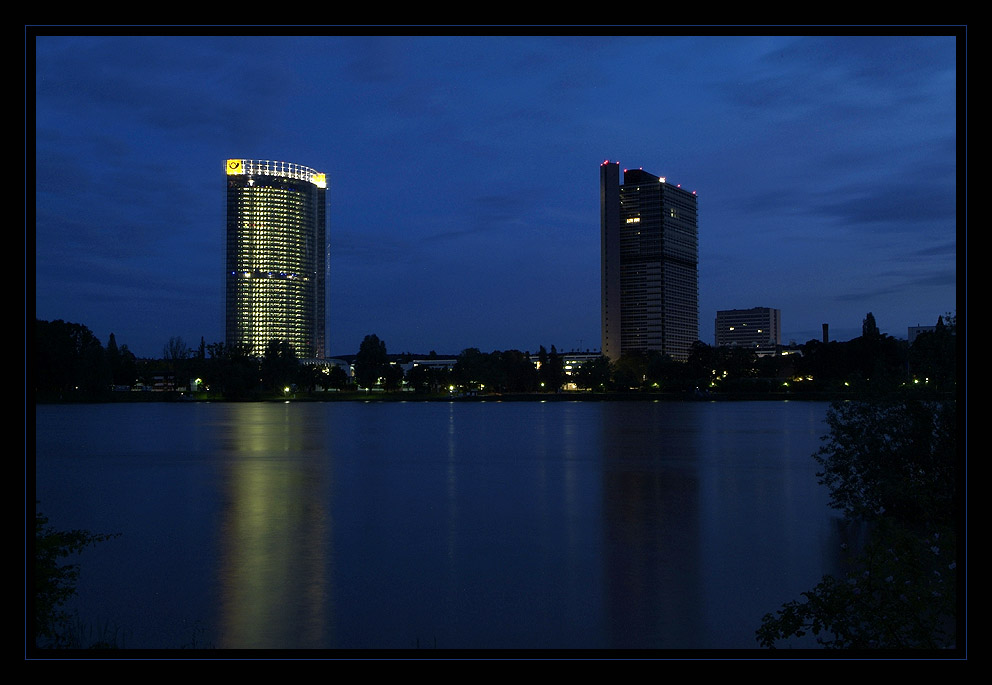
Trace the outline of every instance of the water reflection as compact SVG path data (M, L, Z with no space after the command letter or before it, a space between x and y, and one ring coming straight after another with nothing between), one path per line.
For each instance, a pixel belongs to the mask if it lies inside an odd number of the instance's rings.
M689 648L702 646L698 513L699 491L697 464L697 413L683 413L678 405L664 404L627 403L605 406L602 417L604 560L610 646L617 648Z
M330 475L320 454L307 447L325 444L321 421L307 421L307 414L297 407L256 404L228 405L227 457L223 484L226 501L220 535L219 585L221 592L218 646L237 648L302 648L327 646L330 637L325 633L331 626L328 573L331 569L332 529L327 502L322 498Z

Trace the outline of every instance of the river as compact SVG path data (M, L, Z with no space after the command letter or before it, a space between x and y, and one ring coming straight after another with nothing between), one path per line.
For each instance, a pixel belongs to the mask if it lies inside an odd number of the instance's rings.
M107 635L126 648L311 649L638 649L683 650L757 649L754 632L763 617L839 568L841 527L811 458L824 434L827 404L818 402L410 402L168 403L41 405L36 408L35 496L55 527L121 535L84 551L74 609L83 634Z

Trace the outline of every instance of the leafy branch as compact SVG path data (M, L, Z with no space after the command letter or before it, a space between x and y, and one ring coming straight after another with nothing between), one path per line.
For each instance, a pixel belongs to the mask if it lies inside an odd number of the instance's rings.
M46 648L63 648L72 646L69 631L70 617L64 608L65 603L75 594L79 573L79 564L63 563L63 559L79 554L88 546L114 538L121 534L94 534L84 530L59 531L49 525L49 519L40 512L35 513L34 588L34 630L36 646Z
M869 542L852 561L851 571L842 579L826 575L818 585L764 617L755 637L762 647L774 648L780 640L812 634L824 648L867 649L942 649L956 646L955 623L958 573L955 516L959 494L956 489L956 403L903 399L889 403L879 400L834 403L827 414L829 431L820 450L813 456L823 469L816 477L831 490L831 506L843 511L846 519L870 524Z

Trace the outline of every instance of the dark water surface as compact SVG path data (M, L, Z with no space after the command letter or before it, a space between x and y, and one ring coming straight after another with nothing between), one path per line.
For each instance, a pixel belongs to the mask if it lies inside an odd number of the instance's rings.
M810 588L838 566L838 523L811 457L825 429L826 404L798 402L679 403L600 402L338 403L183 403L38 406L36 487L41 509L56 527L123 534L84 552L76 609L91 629L116 631L124 647L311 648L555 648L756 649L754 633L763 615Z

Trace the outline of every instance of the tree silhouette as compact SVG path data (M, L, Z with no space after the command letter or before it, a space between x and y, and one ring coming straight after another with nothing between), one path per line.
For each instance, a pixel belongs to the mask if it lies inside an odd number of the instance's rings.
M354 377L359 387L367 389L374 387L380 379L385 376L388 363L388 357L385 342L379 339L376 334L365 335L355 359Z
M869 339L878 338L880 334L879 330L876 324L875 319L872 313L868 312L863 322L863 337Z
M78 564L63 564L63 559L80 553L90 545L107 540L118 535L94 534L84 530L59 531L48 525L49 519L40 512L36 512L33 584L34 618L34 634L35 646L43 648L61 648L73 646L68 626L70 617L62 606L76 593L76 584L79 574Z
M111 382L110 369L106 362L105 352L100 342L86 326L61 320L49 321L36 320L35 331L35 388L42 393L74 393L79 392L90 395L102 393L108 390Z
M945 324L943 317L939 317L934 331L920 333L909 348L909 370L917 380L928 384L937 391L949 390L954 387L956 380L956 350L957 346L956 321L953 316L949 316L950 323Z
M287 340L273 339L267 343L265 352L261 361L261 371L263 382L263 386L266 390L280 392L285 388L296 383L299 369L299 363L295 351Z
M823 446L814 457L823 469L817 476L831 490L831 505L843 511L847 520L872 523L867 544L851 561L851 570L844 579L828 575L812 590L802 593L802 599L787 602L775 614L767 613L755 635L762 646L775 647L780 640L812 633L823 647L853 649L929 649L954 647L956 643L957 552L955 518L959 510L956 475L956 402L927 402L911 398L891 402L859 400L834 403L827 415L830 431Z
M609 358L601 355L600 357L586 361L578 369L576 382L580 387L590 389L599 392L605 391L608 387L610 383L612 370Z

